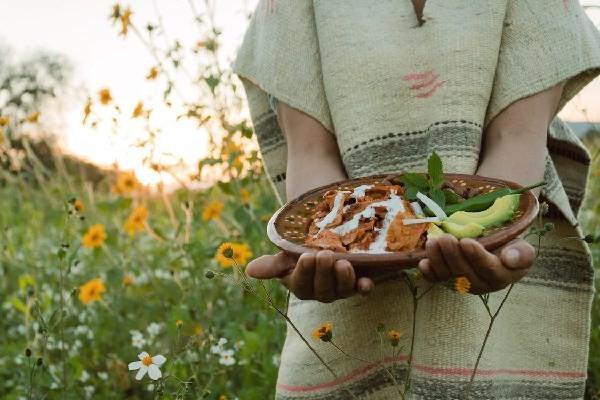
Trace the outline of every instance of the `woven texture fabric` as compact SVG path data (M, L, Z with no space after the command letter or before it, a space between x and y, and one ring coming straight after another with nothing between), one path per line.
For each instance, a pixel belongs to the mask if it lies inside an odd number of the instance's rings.
M434 150L441 156L446 172L473 174L478 166L483 131L492 118L515 101L566 81L561 107L600 72L600 35L576 0L501 0L497 1L427 0L424 11L425 23L419 27L410 1L398 0L260 0L233 68L244 82L252 119L266 169L280 200L285 200L286 143L269 102L269 95L313 117L335 136L344 165L350 177L401 171L425 171L427 156ZM593 284L589 252L584 246L559 239L577 234L575 217L585 191L590 156L571 130L557 117L549 128L544 195L560 212L553 221L560 226L527 278L517 285L496 327L483 361L474 399L552 398L563 399L581 398L585 378L590 308ZM472 367L486 325L486 313L476 297L460 296L444 289L434 290L421 307L416 339L416 365L412 396L419 399L450 398L468 378L465 371ZM346 299L330 305L293 300L290 315L307 335L319 323L331 320L346 349L371 357L379 350L374 328L380 320L405 331L410 324L409 298L401 283L392 279L380 284L371 297ZM331 347L318 346L342 377L334 382L293 333L288 334L283 352L277 394L281 399L345 399L343 388L351 387L360 398L389 399L398 397L380 368L343 357ZM406 351L395 359L385 359L400 377L406 367Z

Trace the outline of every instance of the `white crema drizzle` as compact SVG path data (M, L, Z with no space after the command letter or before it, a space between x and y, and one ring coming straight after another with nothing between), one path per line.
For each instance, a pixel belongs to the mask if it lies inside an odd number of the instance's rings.
M388 252L386 249L387 245L386 236L391 224L399 212L404 212L405 208L401 197L392 192L390 199L384 202L387 209L386 215L384 219L382 227L378 231L377 239L369 245L368 253L384 253Z
M333 206L331 210L324 218L314 224L319 228L319 233L328 225L335 220L336 217L342 204L342 200L344 199L344 195L350 192L346 191L339 191L336 195Z

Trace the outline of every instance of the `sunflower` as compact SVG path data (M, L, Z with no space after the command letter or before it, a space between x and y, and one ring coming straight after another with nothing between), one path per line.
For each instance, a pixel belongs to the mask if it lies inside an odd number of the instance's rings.
M96 278L91 280L80 286L79 291L79 298L84 304L88 304L92 302L102 300L102 295L106 290L104 283L100 278Z
M136 177L134 172L124 172L119 175L117 179L116 187L115 188L115 192L119 194L126 194L134 191L140 188L140 184Z
M236 263L241 266L244 266L253 255L252 251L248 245L244 243L231 243L227 242L220 245L214 257L223 268L232 267Z
M147 76L146 77L147 80L153 80L157 78L158 74L158 68L156 67L152 67L149 72Z
M103 244L107 237L105 230L104 225L100 224L96 224L91 226L90 226L82 238L83 246L90 249L99 247Z
M332 323L327 322L323 324L314 330L311 334L312 338L315 340L320 340L324 342L328 342L332 340L333 333L332 332Z
M224 206L222 202L217 201L213 201L209 203L208 203L204 209L202 215L203 220L208 221L216 219L220 219L222 210Z
M102 105L106 105L110 103L113 99L109 88L103 88L98 92L99 100Z
M139 101L136 105L132 113L132 118L137 118L143 116L144 114L143 102Z
M399 341L403 334L395 330L391 329L388 332L388 338L392 346L395 347L398 345Z
M148 209L144 205L140 205L134 209L125 222L123 228L128 235L133 235L138 232L143 231L145 228L146 221L148 216Z

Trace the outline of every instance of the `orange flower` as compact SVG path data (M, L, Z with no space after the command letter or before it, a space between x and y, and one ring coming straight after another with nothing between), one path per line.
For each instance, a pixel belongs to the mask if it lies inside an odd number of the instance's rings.
M398 345L399 341L403 334L395 330L392 329L388 331L388 338L392 346L395 347Z
M148 209L144 205L140 205L134 209L127 219L122 228L131 236L138 232L143 231L145 228L146 221L148 216Z
M92 302L101 300L102 294L107 290L103 282L100 278L96 278L91 280L87 282L79 288L79 298L84 304L88 304Z
M0 118L0 127L2 127L8 125L10 122L10 118L5 116L1 117Z
M115 191L119 194L126 194L136 190L141 186L139 182L136 177L134 172L125 172L118 175Z
M74 203L73 201L73 206L75 210L79 213L82 213L84 210L84 205L82 201L78 199L75 199Z
M85 234L82 239L83 246L90 249L100 247L106 239L107 237L104 226L101 224L95 224L88 228L87 232Z
M464 277L458 277L457 279L456 277L454 284L455 290L461 294L465 294L470 292L469 291L471 286L471 284L468 278Z
M314 340L320 340L324 342L328 342L332 340L332 323L327 322L323 324L312 332L311 335Z
M204 209L202 215L203 220L207 221L215 219L220 219L221 213L224 206L221 202L217 201L213 201L209 203L208 203L206 207Z
M104 88L100 90L99 90L98 94L100 103L104 105L106 105L110 103L113 99L109 88Z
M146 77L147 80L153 80L157 78L158 74L158 68L156 67L152 67L149 72L147 76Z
M131 9L128 6L128 8L124 10L120 16L121 26L122 24L121 31L121 35L127 35L129 26L131 26L131 17L133 13Z
M253 255L252 251L248 245L244 243L231 243L227 242L220 245L214 257L221 266L222 268L226 268L231 267L236 263L241 266L244 266Z

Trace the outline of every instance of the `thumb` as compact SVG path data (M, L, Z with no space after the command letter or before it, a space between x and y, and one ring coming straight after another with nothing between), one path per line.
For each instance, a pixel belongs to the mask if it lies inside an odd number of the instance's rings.
M531 267L535 259L535 249L529 243L522 239L519 239L511 243L510 243L503 248L500 254L501 262L507 267L511 269L523 269Z
M248 264L246 268L246 274L252 278L263 279L280 278L289 273L294 267L296 263L294 259L282 252L275 255L264 255L255 259Z

